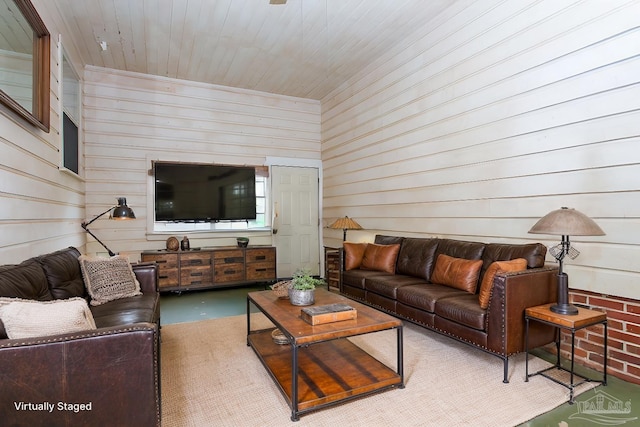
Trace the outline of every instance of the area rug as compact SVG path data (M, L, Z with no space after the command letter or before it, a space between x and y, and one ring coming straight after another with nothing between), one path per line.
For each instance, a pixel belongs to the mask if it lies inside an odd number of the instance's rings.
M290 421L291 411L284 398L251 348L246 345L246 316L240 316L163 326L161 353L162 426L167 427L208 426L254 426L258 427L281 426L369 426L385 425L420 426L516 426L567 402L569 390L537 375L524 382L525 371L524 354L518 355L510 359L510 383L502 383L503 368L501 359L420 327L405 323L404 334L404 358L405 388L390 390L340 405L303 415L297 423ZM394 331L384 331L352 338L351 340L384 363L394 367L396 360L396 335ZM530 356L529 365L530 373L551 365L544 360ZM261 313L252 314L252 328L270 326L269 322ZM587 383L576 389L576 395L592 387L593 383Z

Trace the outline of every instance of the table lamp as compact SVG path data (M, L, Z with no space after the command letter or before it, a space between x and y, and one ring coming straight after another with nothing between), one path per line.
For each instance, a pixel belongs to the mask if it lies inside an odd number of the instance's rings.
M551 306L549 310L559 314L574 315L578 314L578 308L568 303L568 278L567 274L563 272L563 261L566 255L573 259L579 255L579 251L571 246L569 236L597 236L606 235L603 231L593 220L582 213L572 208L563 207L549 213L539 220L529 231L528 233L539 234L562 235L561 243L553 247L549 248L549 253L556 258L559 263L558 282L558 299L557 304Z
M127 206L126 198L122 197L117 198L118 204L109 208L105 211L98 215L88 222L84 221L81 225L84 230L89 234L108 251L109 256L114 256L115 254L99 239L88 229L88 226L96 220L111 211L110 215L110 219L119 220L124 220L135 219L135 215L132 209Z
M346 236L347 230L359 230L363 228L355 221L347 216L343 218L339 218L328 227L334 229L343 229L343 241L346 241Z

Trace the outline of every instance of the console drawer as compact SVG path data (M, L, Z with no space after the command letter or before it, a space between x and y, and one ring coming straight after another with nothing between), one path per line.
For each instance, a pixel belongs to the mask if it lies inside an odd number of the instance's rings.
M193 266L204 266L211 265L211 257L209 253L182 253L180 256L180 264L182 268Z
M219 283L241 281L245 280L244 263L225 263L217 264L217 262L214 266L214 282Z
M222 250L218 251L213 251L213 262L215 266L222 264L244 264L244 252L241 250Z
M252 248L246 250L246 260L247 264L256 262L265 263L263 262L271 263L275 263L275 249L271 248Z
M186 267L181 268L180 281L181 286L197 285L202 284L207 284L212 282L211 271L210 265L206 265L204 266L196 266L185 268Z
M275 280L275 265L271 262L257 262L255 263L247 264L246 271L246 280Z

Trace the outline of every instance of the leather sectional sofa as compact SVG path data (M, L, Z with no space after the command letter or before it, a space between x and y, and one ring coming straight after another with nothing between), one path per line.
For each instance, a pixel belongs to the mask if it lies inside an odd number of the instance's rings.
M554 302L557 294L557 268L544 266L546 247L539 243L518 245L471 242L450 239L428 238L410 238L376 235L374 245L354 246L346 241L343 248L340 288L342 294L500 357L503 361L503 381L508 382L508 357L525 350L524 336L525 332L524 310L528 307ZM529 332L530 349L554 341L554 329L545 325L531 324ZM506 261L521 262L521 271L507 272L498 267ZM472 287L461 289L447 276L455 276ZM469 265L475 265L476 273L470 273ZM378 260L367 260L367 256L377 256ZM483 302L481 306L481 283ZM367 248L367 254L361 254ZM395 257L392 248L396 250Z
M139 264L131 266L139 285L138 295L113 300L94 306L79 299L91 301L84 283L77 248L69 248L26 260L20 264L0 266L0 297L19 298L19 304L32 304L31 300L42 301L37 309L65 300L74 299L90 310L96 328L66 333L8 339L8 327L0 322L0 411L3 425L28 425L32 426L77 425L160 426L159 334L160 306L157 285L158 272L156 264ZM46 330L55 319L42 319L42 329ZM122 260L128 269L128 261Z

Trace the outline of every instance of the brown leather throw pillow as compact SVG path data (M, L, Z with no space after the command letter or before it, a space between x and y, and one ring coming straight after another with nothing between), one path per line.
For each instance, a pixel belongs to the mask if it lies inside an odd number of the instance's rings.
M480 287L479 296L479 301L481 308L485 309L488 307L494 279L495 275L499 272L507 272L524 271L527 267L527 260L523 258L520 258L508 261L498 261L494 262L487 268Z
M362 269L386 272L393 274L395 270L397 258L400 248L400 244L382 245L370 243L366 247L362 261L361 266Z
M482 260L469 260L451 257L447 255L439 254L430 281L436 284L440 284L452 287L472 293L475 293L482 264Z
M368 243L360 243L344 242L343 245L345 259L344 260L344 265L345 271L350 270L356 269L360 268L364 255Z

